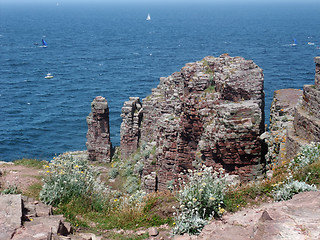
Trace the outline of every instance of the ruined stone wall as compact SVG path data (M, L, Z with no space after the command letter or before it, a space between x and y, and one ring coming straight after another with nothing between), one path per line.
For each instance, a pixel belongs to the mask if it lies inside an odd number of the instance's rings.
M176 181L180 173L185 170L199 167L203 164L218 168L223 167L227 172L238 174L244 179L250 179L260 174L264 163L263 147L259 137L264 132L264 107L263 74L262 70L250 60L246 60L240 57L231 57L226 54L217 58L207 57L201 61L187 64L181 70L166 78L161 78L158 87L152 90L152 94L143 100L143 118L141 130L141 142L156 142L156 153L153 159L146 160L143 175L150 180L150 175L156 173L157 188L161 190L166 188L169 181Z
M303 93L301 101L295 108L294 119L293 124L288 126L286 147L287 151L286 158L290 160L294 157L299 150L301 146L307 144L311 142L320 142L320 57L317 57L314 59L316 64L315 71L315 85L305 85L303 89Z
M86 144L89 156L89 160L95 161L106 162L111 162L111 155L112 145L110 140L109 119L109 110L107 101L104 97L98 96L93 101L91 104L91 112L87 118L88 129L87 136L87 142Z

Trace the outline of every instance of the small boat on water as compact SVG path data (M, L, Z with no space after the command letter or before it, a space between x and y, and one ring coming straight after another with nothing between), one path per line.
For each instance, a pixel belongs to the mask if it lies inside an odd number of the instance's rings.
M312 46L316 44L312 42L307 42L309 43L307 44Z
M146 20L149 21L151 20L150 14L148 13Z
M50 79L54 77L50 74L52 73L48 73L45 77L45 79Z
M47 44L45 40L43 38L42 41L42 47L46 48L47 46Z
M297 45L297 41L295 37L293 40L293 42L292 46L296 46Z

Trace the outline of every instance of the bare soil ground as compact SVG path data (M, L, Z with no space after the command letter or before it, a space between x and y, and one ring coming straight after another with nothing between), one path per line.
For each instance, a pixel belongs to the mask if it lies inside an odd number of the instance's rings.
M41 178L43 171L42 169L38 169L24 166L20 165L15 165L12 163L0 163L0 175L2 175L0 178L0 189L2 190L7 188L11 186L17 186L19 191L20 190L23 194L29 191L29 187L35 184L40 184L42 183Z

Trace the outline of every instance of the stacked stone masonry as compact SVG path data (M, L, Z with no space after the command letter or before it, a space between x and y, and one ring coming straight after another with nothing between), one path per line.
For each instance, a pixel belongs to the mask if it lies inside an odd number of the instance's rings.
M315 60L316 65L315 70L315 85L305 85L303 89L303 95L301 100L299 104L295 107L294 119L293 124L288 126L287 135L286 147L287 151L286 158L289 159L293 158L299 150L301 146L307 144L311 142L320 142L320 57L316 57Z
M91 112L87 118L88 129L87 136L87 142L86 144L90 160L94 161L105 162L111 162L111 157L112 145L110 140L109 117L109 110L107 101L104 97L98 96L93 101L91 104Z
M212 166L216 169L223 168L231 174L238 174L243 179L251 179L260 174L264 166L263 144L259 137L264 131L264 96L263 85L264 79L262 69L250 60L246 60L240 57L234 57L224 54L217 58L207 57L201 61L187 64L181 70L165 78L161 78L158 87L152 90L152 94L143 100L142 107L143 118L140 129L140 143L156 143L156 153L146 160L144 165L143 176L148 182L156 182L156 184L145 184L145 189L150 191L167 189L168 183L176 183L181 174L184 170L197 168L204 164L208 166ZM128 148L128 141L121 141L121 149ZM126 132L124 131L121 136L126 136ZM123 122L128 122L126 116Z

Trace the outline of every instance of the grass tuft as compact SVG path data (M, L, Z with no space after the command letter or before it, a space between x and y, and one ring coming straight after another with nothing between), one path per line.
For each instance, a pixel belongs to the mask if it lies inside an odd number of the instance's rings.
M48 164L48 161L43 160L31 159L24 158L22 159L13 161L13 162L15 165L19 165L23 166L28 167L39 169L41 169L46 165Z

